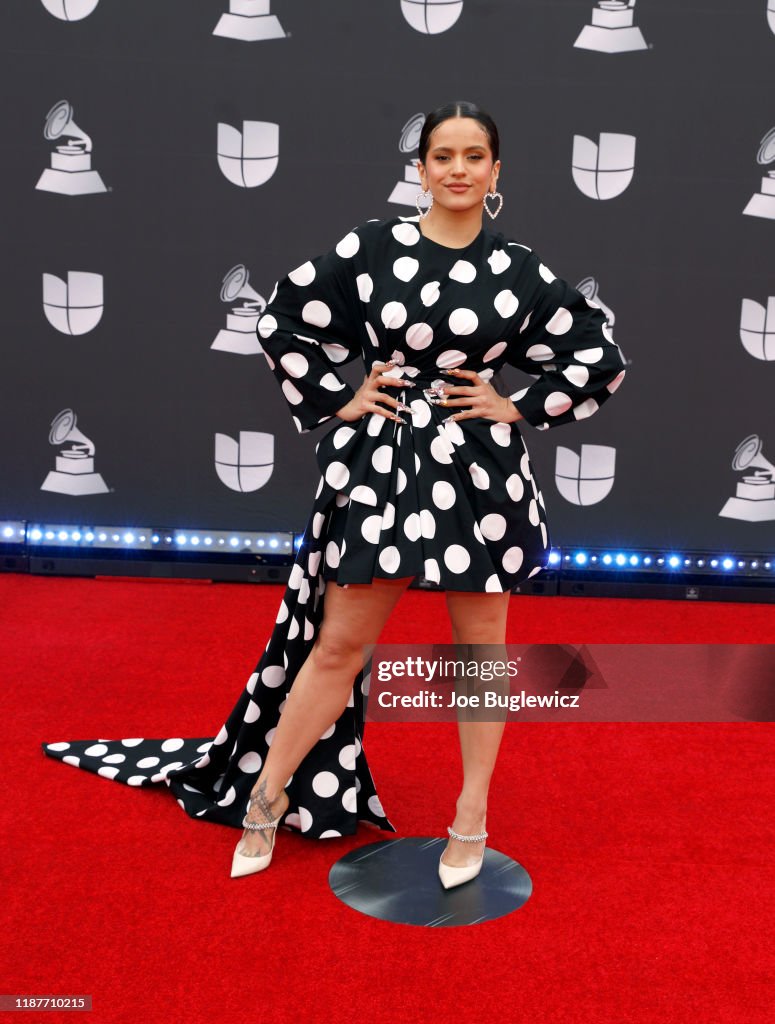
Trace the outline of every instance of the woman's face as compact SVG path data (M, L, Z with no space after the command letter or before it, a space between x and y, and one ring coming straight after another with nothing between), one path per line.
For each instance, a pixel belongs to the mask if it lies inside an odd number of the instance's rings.
M430 137L425 163L417 162L423 189L432 191L434 203L452 211L462 212L482 203L486 192L496 190L500 161L493 163L492 154L486 132L476 119L463 117L446 119L434 129Z

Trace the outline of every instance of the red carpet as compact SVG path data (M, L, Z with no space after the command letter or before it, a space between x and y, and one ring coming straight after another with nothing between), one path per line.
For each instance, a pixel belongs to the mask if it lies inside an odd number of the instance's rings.
M352 911L333 896L326 881L331 863L355 846L388 837L363 825L358 836L317 842L282 830L270 870L254 878L231 880L227 872L238 832L185 817L166 789L136 791L44 757L39 743L63 739L214 735L242 689L265 643L281 596L280 587L61 579L0 575L3 753L3 859L2 994L92 995L91 1022L299 1021L428 1022L502 1020L631 1024L770 1021L773 1002L773 868L773 724L511 724L504 738L487 814L491 845L522 863L533 877L534 894L517 913L476 927L434 929L385 924ZM508 639L514 642L775 642L775 615L771 606L514 597ZM401 835L442 835L451 819L460 771L454 724L367 724L364 744L385 809ZM412 591L403 598L382 639L393 643L450 640L441 595ZM73 1020L74 1014L32 1012L19 1020Z

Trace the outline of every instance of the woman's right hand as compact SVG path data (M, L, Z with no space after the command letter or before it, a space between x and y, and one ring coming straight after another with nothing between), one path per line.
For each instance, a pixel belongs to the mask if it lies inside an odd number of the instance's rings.
M380 387L385 386L402 388L415 386L412 382L384 374L395 364L392 360L384 364L376 363L363 381L351 400L336 413L337 417L347 422L356 421L368 413L375 413L403 424L407 422L391 410L404 411L411 411L408 407L393 397L380 391Z

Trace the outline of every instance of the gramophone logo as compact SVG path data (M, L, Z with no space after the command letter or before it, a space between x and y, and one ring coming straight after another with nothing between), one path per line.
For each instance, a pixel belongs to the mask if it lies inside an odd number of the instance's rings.
M775 171L770 170L762 177L760 191L751 198L744 210L744 214L770 219L775 219ZM775 128L771 128L765 135L761 142L757 156L757 163L762 167L775 161Z
M464 5L463 0L401 0L401 9L405 19L413 29L424 34L439 34L451 28L457 21L460 16Z
M399 181L393 189L389 197L388 202L416 208L416 199L418 192L422 191L419 175L414 161L410 159L404 168L404 179ZM399 151L407 156L417 151L421 132L425 118L425 114L419 113L414 115L407 121L402 130L399 142Z
M277 167L279 159L279 124L255 121L243 121L242 131L224 123L218 123L217 142L218 164L224 175L230 182L241 187L256 187L262 185L271 178Z
M633 24L635 0L599 0L592 13L591 24L584 27L573 46L605 53L619 53L647 49L647 45L640 29Z
M57 415L51 425L49 443L60 448L55 461L55 470L49 472L41 488L41 490L76 496L105 493L109 490L100 474L94 471L94 461L95 445L77 427L77 418L72 409L65 409Z
M576 289L586 298L588 303L601 309L606 317L609 329L613 329L615 322L615 315L613 311L602 299L599 294L599 285L594 277L588 276L576 285Z
M92 143L90 137L74 123L72 105L66 100L62 100L49 111L44 127L44 137L50 141L64 138L51 155L51 167L44 170L36 186L37 189L67 195L81 195L107 192L106 188L98 172L91 167Z
M555 475L555 483L560 494L570 503L581 506L593 505L603 500L610 492L614 482L616 449L609 446L589 444L582 444L579 456L573 450L559 445L556 452Z
M218 36L247 41L257 41L282 38L286 35L277 17L270 13L270 0L229 0L229 11L221 16L213 34Z
M92 13L98 5L99 0L42 0L43 5L49 13L61 20L68 21L75 21L83 19Z
M103 287L103 276L96 273L69 271L66 281L52 274L43 273L43 307L47 319L54 328L62 333L70 335L81 335L87 333L96 327L102 316L104 306Z
M737 473L753 469L737 483L735 496L729 498L720 512L720 516L751 522L775 521L775 466L762 453L762 440L755 434L747 437L737 447L732 462L732 467Z
M768 0L767 11L767 18L769 26L773 33L775 33L775 0Z
M244 492L256 491L264 486L272 475L274 464L274 436L269 433L249 431L240 431L238 442L228 435L220 433L215 433L215 468L220 481L233 491Z
M636 138L632 135L609 133L600 133L598 144L583 136L575 135L573 144L572 171L574 181L581 192L590 198L604 200L613 198L624 192L632 180L634 171Z
M249 284L249 274L247 268L241 263L231 269L223 279L220 295L220 300L233 306L227 316L226 327L220 330L211 346L212 349L245 355L260 354L262 350L256 332L259 317L266 305L265 301Z
M744 348L754 358L765 361L775 361L775 297L768 297L766 307L751 299L743 299L742 303L740 323L740 338Z

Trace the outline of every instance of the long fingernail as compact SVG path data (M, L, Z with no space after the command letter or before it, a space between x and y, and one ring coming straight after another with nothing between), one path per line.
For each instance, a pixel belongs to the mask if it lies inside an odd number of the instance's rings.
M411 407L401 402L397 403L397 409L401 412L408 412L414 415L414 412Z

